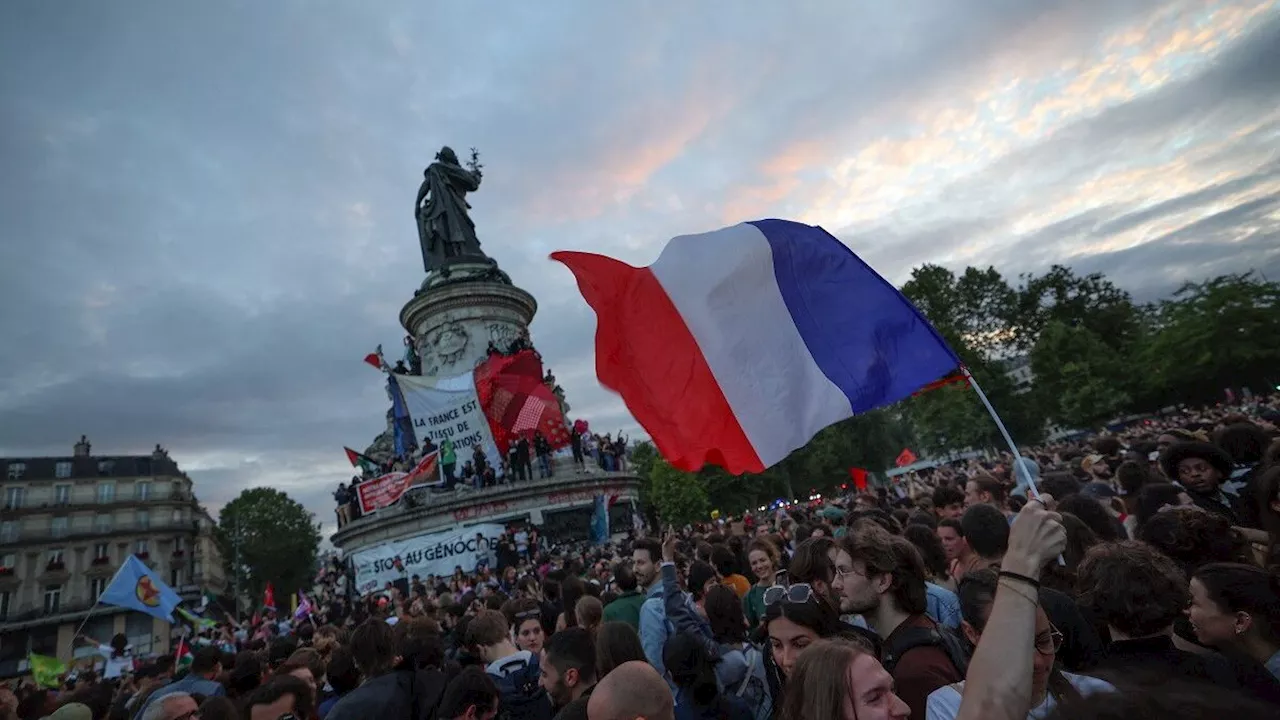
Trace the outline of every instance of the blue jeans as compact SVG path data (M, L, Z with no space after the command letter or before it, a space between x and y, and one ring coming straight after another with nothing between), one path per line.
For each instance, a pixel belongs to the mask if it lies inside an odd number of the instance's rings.
M552 474L550 458L548 455L539 455L538 457L541 474L543 478L551 477Z

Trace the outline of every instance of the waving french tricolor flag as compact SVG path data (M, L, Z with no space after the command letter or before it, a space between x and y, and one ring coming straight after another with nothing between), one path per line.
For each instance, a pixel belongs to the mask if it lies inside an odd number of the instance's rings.
M777 219L748 222L712 232L673 238L653 265L643 269L597 254L562 251L551 254L573 272L583 296L597 314L596 359L599 382L620 394L667 461L689 472L709 462L734 473L763 471L809 441L819 430L840 420L900 400L954 370L961 362L937 332L906 298L845 246L821 228Z

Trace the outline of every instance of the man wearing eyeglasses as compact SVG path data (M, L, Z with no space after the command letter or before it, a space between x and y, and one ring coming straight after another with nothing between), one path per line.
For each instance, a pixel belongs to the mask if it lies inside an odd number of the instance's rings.
M855 536L842 539L841 546L852 561L852 572L842 575L837 582L846 609L862 615L869 625L883 640L882 664L893 677L897 694L911 709L911 717L925 718L926 700L934 690L964 679L968 655L957 638L926 615L928 599L923 561L915 547L908 541L873 526L860 529Z

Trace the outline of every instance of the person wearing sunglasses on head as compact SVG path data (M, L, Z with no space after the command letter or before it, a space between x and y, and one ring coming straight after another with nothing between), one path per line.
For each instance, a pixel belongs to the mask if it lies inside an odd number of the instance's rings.
M1044 610L1037 606L1031 679L1031 709L1027 715L1028 720L1039 720L1049 715L1057 705L1074 701L1097 692L1107 692L1116 690L1110 683L1096 678L1063 672L1055 666L1056 653L1062 647L1063 635L1053 626ZM969 573L961 582L958 589L963 618L962 630L969 641L976 646L986 626L1000 581L998 569L990 568ZM926 720L953 720L959 711L965 683L961 681L937 689L927 697Z
M507 619L514 640L519 650L527 650L535 654L542 651L546 637L542 625L542 612L540 604L535 599L527 597L522 599L511 600L503 604L502 612Z
M806 583L791 584L785 571L778 573L775 584L767 589L763 598L765 609L763 625L769 644L769 652L765 653L765 667L772 707L781 708L787 679L802 651L818 640L840 638L856 642L878 657L880 652L879 643L866 631L841 621L838 609L818 594Z

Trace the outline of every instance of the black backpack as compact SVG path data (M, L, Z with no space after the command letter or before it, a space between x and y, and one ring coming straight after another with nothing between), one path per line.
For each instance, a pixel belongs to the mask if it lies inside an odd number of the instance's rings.
M932 627L913 627L901 628L893 632L890 638L884 641L882 655L882 665L892 676L897 663L908 651L920 647L938 647L946 654L961 677L966 676L971 652L966 642L950 629L936 625Z
M500 692L500 710L499 717L505 720L551 720L554 711L549 698L539 685L540 670L539 656L534 654L527 661L520 659L510 661L499 668L500 674L488 673Z

